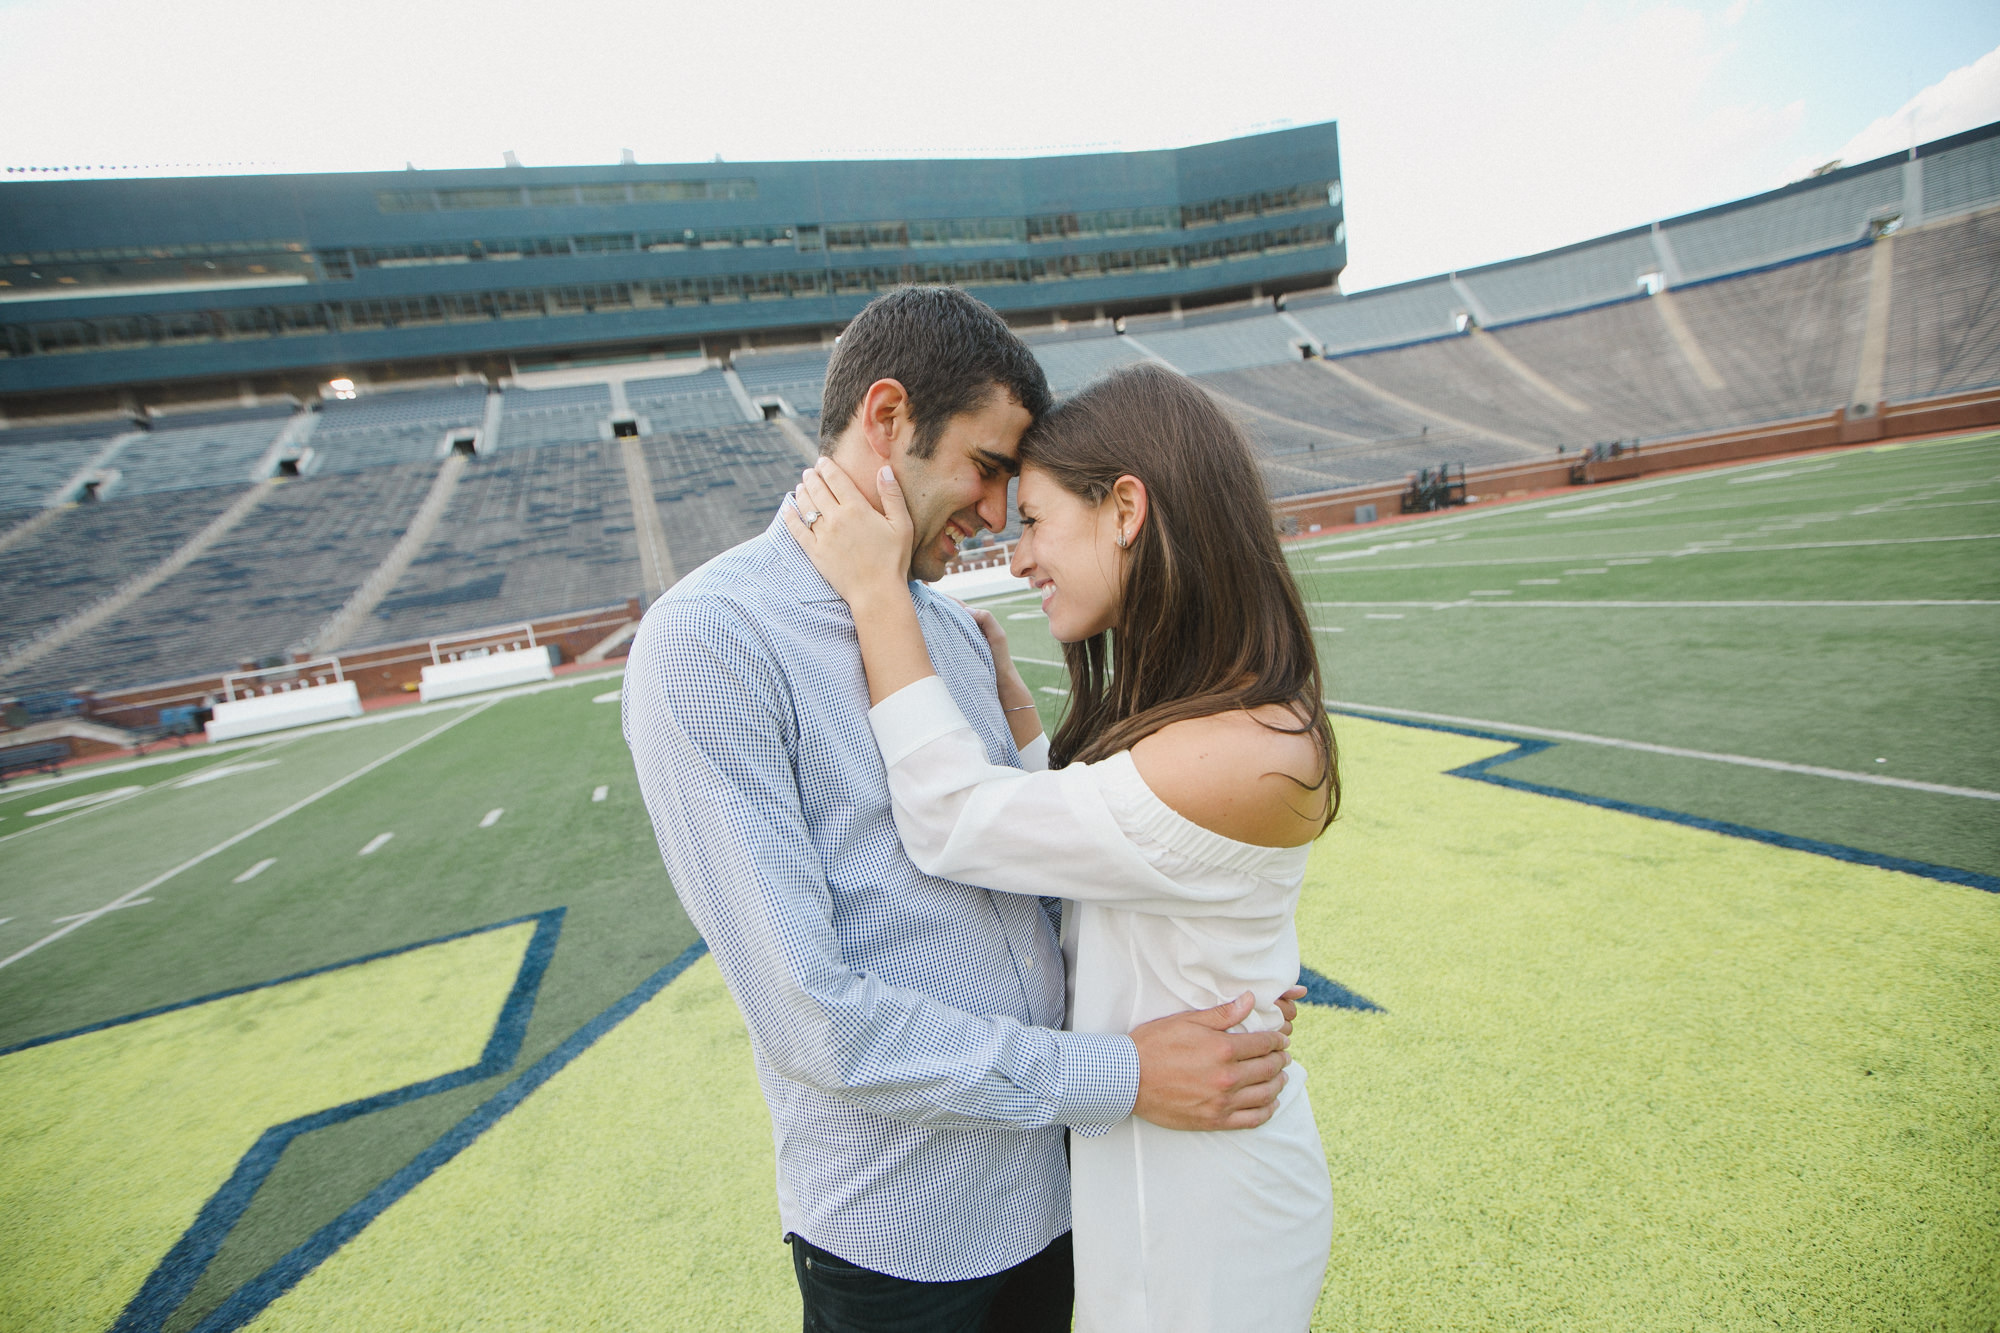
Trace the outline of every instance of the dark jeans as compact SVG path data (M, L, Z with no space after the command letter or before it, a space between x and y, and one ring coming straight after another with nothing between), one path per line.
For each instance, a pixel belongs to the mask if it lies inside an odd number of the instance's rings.
M793 1234L787 1236L804 1305L803 1333L1068 1333L1072 1320L1073 1270L1070 1235L1064 1232L1036 1256L992 1276L957 1281L923 1282L897 1278L854 1265Z

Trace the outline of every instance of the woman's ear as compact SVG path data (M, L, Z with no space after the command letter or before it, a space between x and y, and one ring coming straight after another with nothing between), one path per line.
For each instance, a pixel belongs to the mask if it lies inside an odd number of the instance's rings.
M1128 474L1120 477L1114 484L1110 494L1116 522L1116 543L1121 548L1127 548L1136 542L1149 513L1147 490L1144 483L1137 477Z

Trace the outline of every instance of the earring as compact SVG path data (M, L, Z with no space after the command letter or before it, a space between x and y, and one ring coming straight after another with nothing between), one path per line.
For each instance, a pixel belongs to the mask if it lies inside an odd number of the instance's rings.
M1124 549L1128 547L1128 539L1125 533L1121 530L1116 539L1116 544L1120 549Z

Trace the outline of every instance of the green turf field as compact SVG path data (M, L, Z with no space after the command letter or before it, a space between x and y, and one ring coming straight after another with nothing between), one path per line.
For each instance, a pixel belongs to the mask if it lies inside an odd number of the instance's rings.
M1293 556L1322 631L1331 697L1379 717L1338 716L1349 806L1316 852L1299 920L1306 965L1380 1008L1308 1008L1297 1036L1332 1163L1339 1222L1318 1329L1992 1329L2000 1319L2000 1075L2000 845L1994 806L2000 439L1984 437L1666 478L1299 544ZM12 785L0 794L0 1329L796 1328L797 1302L776 1221L768 1130L741 1025L665 881L619 734L615 674ZM1033 686L1060 690L1056 653L1031 599L999 603Z

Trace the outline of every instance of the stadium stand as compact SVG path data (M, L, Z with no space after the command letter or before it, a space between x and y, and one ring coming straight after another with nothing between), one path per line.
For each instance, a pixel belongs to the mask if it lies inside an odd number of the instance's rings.
M786 491L798 482L798 457L775 427L760 423L711 430L682 432L650 438L643 443L655 495L677 567L685 574L732 546L764 530Z
M1075 336L1030 340L1030 346L1042 366L1052 392L1059 398L1074 393L1091 380L1111 370L1145 360L1145 356L1131 343L1106 328Z
M2000 384L2000 211L1985 211L1896 236L1885 396L1891 402ZM1994 154L1984 159L1989 168L2000 173ZM2000 180L1989 187L2000 194Z
M693 375L627 380L624 389L632 412L647 419L653 432L742 424L746 415L721 370L711 368Z
M1456 331L1455 317L1466 305L1445 276L1375 290L1358 297L1295 298L1288 302L1288 313L1333 355L1451 335Z
M809 348L765 353L740 353L732 356L732 367L752 400L768 397L782 398L798 416L815 420L819 417L829 353L824 349Z
M1659 271L1661 266L1648 229L1640 229L1531 257L1492 265L1458 276L1477 299L1491 327L1629 298L1636 293L1641 275Z
M1684 283L1734 273L1854 243L1865 238L1871 214L1897 211L1903 196L1902 172L1892 166L1817 186L1808 183L1774 199L1768 198L1727 205L1663 225L1681 269L1679 281Z
M1128 323L1128 333L1147 349L1186 374L1198 374L1274 364L1301 356L1295 344L1303 340L1294 330L1271 313L1246 315L1239 311L1223 311L1216 316L1167 322L1133 320Z
M431 391L417 390L376 394L349 401L336 400L325 405L310 441L315 454L314 471L345 471L359 468L426 461L437 456L447 431L478 426L484 414L486 390L478 385Z
M1727 280L1718 280L1680 289L1675 298L1687 324L1728 386L1717 395L1724 407L1723 418L1705 425L1744 425L1827 411L1844 405L1855 380L1866 316L1870 255L1862 248Z
M612 412L611 388L602 382L536 390L512 387L505 391L498 439L491 444L493 450L524 448L593 441L600 438L600 425Z
M435 469L423 464L376 468L284 483L212 549L140 601L63 652L31 664L9 688L44 688L59 683L102 689L235 668L245 661L265 661L285 654L336 610L392 545L425 496Z
M0 602L0 654L114 591L120 584L153 566L220 513L242 493L242 487L213 487L159 494L142 500L113 500L69 507L31 542L0 552L0 583L8 592Z
M17 442L0 434L0 513L40 508L68 480L91 461L100 450L102 441L92 442L68 437Z
M376 609L375 626L357 636L356 646L416 639L622 601L641 588L641 576L625 475L614 444L597 442L520 448L470 464L435 535Z
M1651 438L1726 425L1728 412L1697 374L1674 341L1657 302L1635 298L1562 317L1513 323L1492 334L1502 345L1544 377L1596 410L1592 418L1593 438Z
M125 445L112 464L121 475L112 493L127 497L173 490L227 485L252 479L252 469L285 425L284 419L264 416L250 419L186 427L160 428Z
M1114 368L1157 356L1198 377L1247 428L1273 497L1397 481L1419 469L1521 462L1612 440L1648 442L1843 411L1881 375L1881 398L1893 404L2000 384L2000 136L1984 130L1750 199L1536 255L1349 296L1333 291L1165 316L1026 333L1058 397ZM622 447L599 437L615 411L641 419L643 452L673 569L682 575L764 527L796 474L800 449L785 431L817 426L829 350L804 346L728 352L728 369L488 394L482 386L387 391L287 419L284 405L173 415L144 432L130 418L0 431L0 508L20 545L0 551L0 650L43 632L150 569L239 497L271 444L310 436L317 476L281 485L215 546L95 629L71 621L76 641L35 662L7 690L184 677L292 649L378 567L424 498L447 430L498 423L465 470L436 530L350 646L404 641L622 602L643 586ZM119 435L115 482L100 503L36 512ZM1887 292L1886 337L1864 356L1872 300ZM745 422L750 408L780 402L803 422Z

